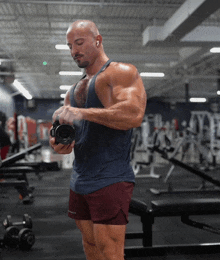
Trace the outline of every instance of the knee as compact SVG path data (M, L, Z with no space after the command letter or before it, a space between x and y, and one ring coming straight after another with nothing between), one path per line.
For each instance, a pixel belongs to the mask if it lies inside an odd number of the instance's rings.
M96 241L96 245L100 252L105 255L109 250L113 253L111 254L115 253L114 251L115 245L116 243L110 239L106 240L100 240Z
M124 259L124 244L119 243L119 241L118 240L109 238L109 239L104 240L100 240L96 241L96 244L97 248L105 258L106 259L115 259L119 260Z

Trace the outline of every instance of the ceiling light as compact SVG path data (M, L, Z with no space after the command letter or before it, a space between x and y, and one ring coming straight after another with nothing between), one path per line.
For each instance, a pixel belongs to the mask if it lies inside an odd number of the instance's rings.
M212 53L220 53L220 47L213 47L215 48L211 48L210 51Z
M164 73L156 72L141 72L140 75L142 77L163 77L166 75Z
M9 62L13 61L13 59L0 58L0 62Z
M201 103L206 102L206 98L190 98L190 100L189 98L190 102L196 102Z
M79 75L79 76L83 75L83 72L79 71L61 71L60 70L59 75Z
M69 90L70 89L72 85L61 85L59 88L62 90Z
M61 94L60 96L61 98L65 98L66 94Z
M32 97L29 92L29 91L25 89L21 83L17 80L14 80L13 84L20 93L21 91L21 93L26 99L31 100L32 98Z
M56 47L54 48L61 50L69 50L69 47L65 44L58 44L54 46Z

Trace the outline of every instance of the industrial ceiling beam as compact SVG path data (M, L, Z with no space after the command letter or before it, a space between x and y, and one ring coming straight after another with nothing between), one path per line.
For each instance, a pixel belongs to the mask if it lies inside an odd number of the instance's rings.
M173 15L163 26L151 26L146 28L143 33L143 46L153 41L173 42L178 41L181 39L193 30L213 13L217 11L220 7L220 1L212 0L196 0L192 1L190 0L186 0L185 2Z
M219 38L220 33L220 29L219 26L198 26L184 37L180 40L183 42L198 42L196 43L205 42L220 42L220 36Z
M153 3L139 3L137 4L136 2L132 3L125 3L124 1L120 2L103 2L105 1L97 2L92 2L86 1L88 2L76 1L58 1L38 0L1 0L0 3L4 3L21 4L44 4L42 5L49 4L68 5L74 5L93 6L101 6L99 7L106 6L111 6L130 7L137 7L137 5L140 6L148 8L153 6L154 7L159 7L164 8L164 4L155 2ZM169 2L169 7L173 7L175 8L180 5L177 4L171 3L170 4Z

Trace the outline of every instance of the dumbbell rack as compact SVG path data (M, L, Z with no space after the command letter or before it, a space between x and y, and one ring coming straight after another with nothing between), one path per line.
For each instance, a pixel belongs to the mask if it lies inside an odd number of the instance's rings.
M30 250L33 245L34 245L35 241L35 236L32 230L32 226L33 226L31 217L27 214L24 214L22 222L14 222L14 224L11 220L11 216L9 214L7 217L3 222L3 225L5 229L5 233L3 238L1 239L0 240L0 247L3 248L3 247L10 248L18 248L22 250ZM21 230L20 228L19 230L18 226L22 226Z

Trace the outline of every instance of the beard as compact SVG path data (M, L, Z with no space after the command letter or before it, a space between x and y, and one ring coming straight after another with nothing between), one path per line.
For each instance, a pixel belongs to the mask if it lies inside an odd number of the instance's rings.
M86 61L82 63L78 63L78 67L81 68L86 68L89 64L90 63Z
M74 60L79 68L85 68L90 64L88 63L90 62L86 61L81 62L79 59L79 62L76 58L76 60Z

